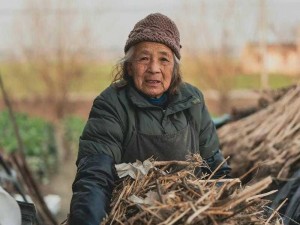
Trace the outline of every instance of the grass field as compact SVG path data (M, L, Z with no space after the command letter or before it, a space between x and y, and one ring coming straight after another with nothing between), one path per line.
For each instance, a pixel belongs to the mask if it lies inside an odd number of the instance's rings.
M40 79L38 79L36 74L34 74L25 66L16 68L12 63L2 63L0 66L0 71L5 86L9 93L15 97L28 97L34 95L43 95L47 84L43 83ZM98 93L105 89L112 81L112 73L114 65L113 63L90 63L85 69L84 75L80 79L72 81L70 88L71 92L80 95L92 93ZM260 78L259 74L238 74L230 80L232 89L260 89ZM274 89L287 86L299 82L299 77L292 77L281 74L270 74L269 79L270 87ZM183 74L189 74L183 79L193 84L203 90L205 90L205 85L201 83L201 75L197 76L186 69L182 70Z
M0 66L0 73L5 86L9 93L15 97L28 97L34 95L43 95L45 91L47 84L40 79L39 79L37 74L30 72L26 66L17 67L10 63L2 63ZM108 63L102 64L91 63L85 67L84 72L81 78L76 80L71 81L70 86L70 91L77 94L94 93L98 93L110 84L112 80L112 74L113 64ZM23 70L20 72L18 71Z
M234 85L236 89L252 89L260 87L260 75L258 74L247 74L249 75L243 74L239 74L235 79L235 83ZM295 77L287 76L283 74L270 74L269 79L269 84L272 89L280 88L283 87L291 85L296 83L299 82L299 77Z

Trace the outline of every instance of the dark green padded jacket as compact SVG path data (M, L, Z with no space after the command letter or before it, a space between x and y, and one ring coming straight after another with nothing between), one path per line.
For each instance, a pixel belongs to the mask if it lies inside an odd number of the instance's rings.
M116 163L122 163L122 156L126 147L131 140L133 131L137 129L136 124L136 118L138 118L138 128L141 133L152 135L172 134L184 129L187 125L188 121L187 117L191 118L189 123L193 126L196 133L199 137L199 152L202 158L206 159L214 155L219 149L219 143L215 127L207 110L202 93L195 87L187 83L181 85L177 94L168 97L168 105L163 109L157 106L152 105L149 101L139 94L131 84L124 81L120 81L113 84L105 90L95 99L86 125L80 138L78 158L77 164L83 157L99 153L104 153L112 157Z

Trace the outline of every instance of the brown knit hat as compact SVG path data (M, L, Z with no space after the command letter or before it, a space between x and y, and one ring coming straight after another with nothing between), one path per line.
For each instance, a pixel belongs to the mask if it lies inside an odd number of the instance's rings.
M130 33L124 49L125 53L129 50L130 47L140 42L145 41L156 42L164 44L170 48L174 52L178 59L182 58L181 57L180 52L181 45L180 44L180 35L176 25L173 21L166 16L159 13L155 13L149 15L143 19L138 22Z

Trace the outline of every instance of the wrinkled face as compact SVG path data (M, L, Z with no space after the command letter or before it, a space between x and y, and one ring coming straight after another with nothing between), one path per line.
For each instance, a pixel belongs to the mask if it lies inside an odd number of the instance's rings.
M128 73L132 77L136 88L144 94L150 97L155 98L161 97L163 93L167 91L171 83L174 65L174 60L173 53L171 49L165 45L159 43L151 42L141 42L135 46L132 60L128 67Z

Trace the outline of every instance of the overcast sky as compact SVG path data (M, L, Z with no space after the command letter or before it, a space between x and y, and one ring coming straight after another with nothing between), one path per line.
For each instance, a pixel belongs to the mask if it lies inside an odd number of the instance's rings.
M109 0L105 1L95 0L73 0L73 9L65 14L76 14L80 20L87 21L92 31L93 39L92 45L97 49L112 49L122 52L123 47L130 31L136 22L150 13L155 12L160 12L172 18L176 23L181 33L182 46L191 46L191 42L196 42L200 41L203 45L205 39L209 39L211 44L218 45L220 38L225 27L227 27L228 35L228 39L236 46L242 46L247 41L253 41L257 40L260 29L259 24L259 0L152 0L148 1L134 0ZM298 25L300 25L300 0L266 0L267 36L270 41L284 41L289 40L292 36L292 30ZM22 18L28 16L23 4L25 0L0 0L0 51L8 51L14 48L17 34L14 28L16 23L22 24Z

